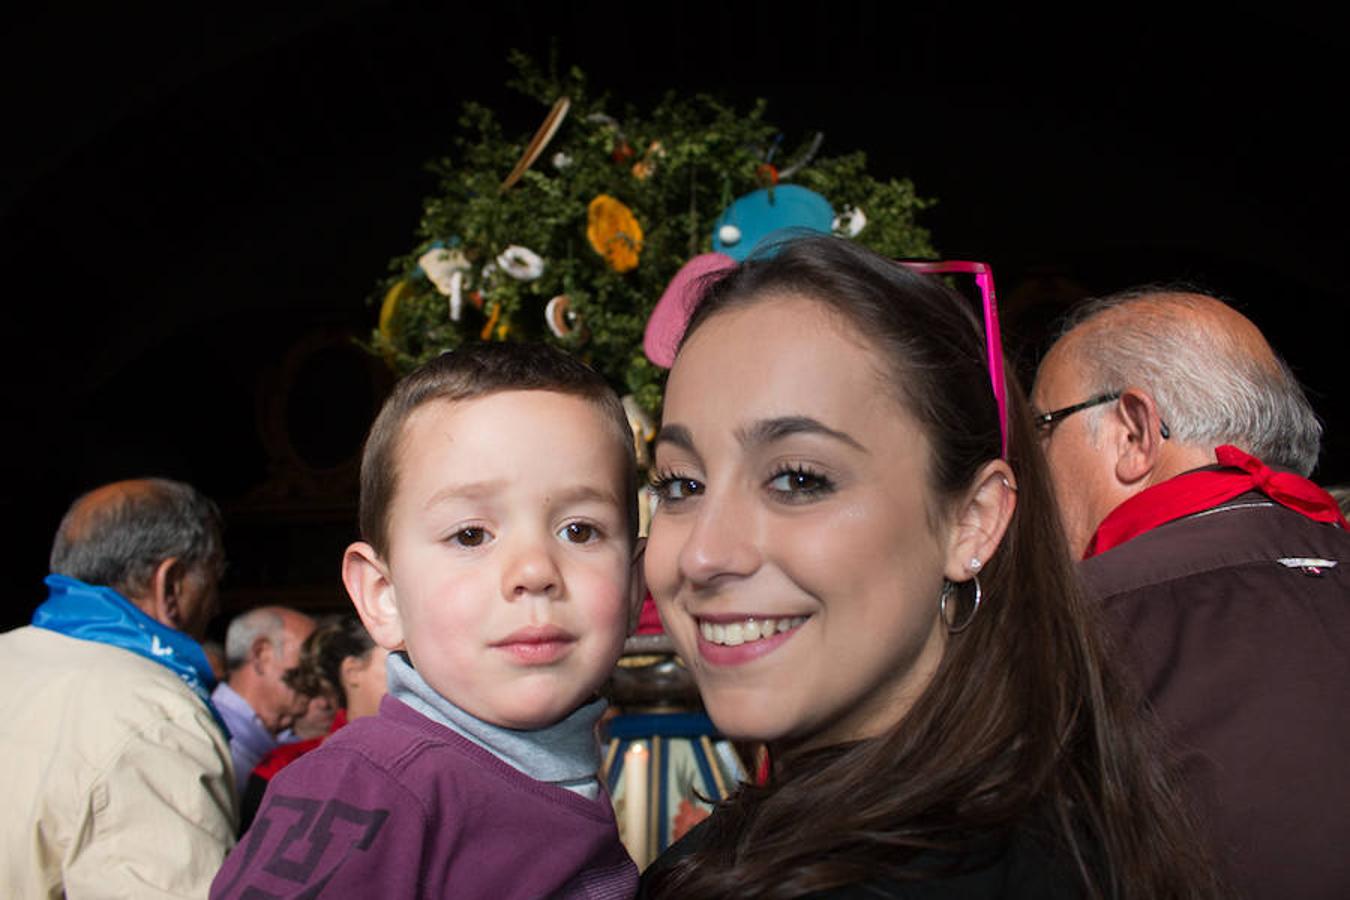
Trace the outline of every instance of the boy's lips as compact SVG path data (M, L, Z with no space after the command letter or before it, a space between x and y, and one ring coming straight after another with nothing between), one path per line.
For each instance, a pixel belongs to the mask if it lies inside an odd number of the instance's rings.
M564 629L551 625L544 626L528 626L517 629L501 640L494 642L489 646L509 654L516 662L527 665L545 665L556 661L569 653L577 638Z

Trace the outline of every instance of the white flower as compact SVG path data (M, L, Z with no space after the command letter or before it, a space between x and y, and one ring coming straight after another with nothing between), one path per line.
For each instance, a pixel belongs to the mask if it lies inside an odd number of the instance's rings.
M552 155L551 161L556 170L561 171L571 166L573 161L569 155L561 151L559 151Z
M833 219L832 230L837 234L841 234L851 238L856 236L866 227L867 219L861 208L846 206L842 212Z
M545 266L544 260L534 252L522 246L512 245L506 248L496 259L497 264L506 274L520 281L531 281L540 277L543 273Z
M471 268L467 258L461 251L442 248L433 248L422 255L418 260L419 265L428 278L442 295L451 296L456 289L456 280L452 277L457 273L467 271Z

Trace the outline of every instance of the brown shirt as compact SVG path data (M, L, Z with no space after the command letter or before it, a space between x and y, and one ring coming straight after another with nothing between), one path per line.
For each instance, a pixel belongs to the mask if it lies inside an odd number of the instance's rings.
M1101 598L1119 650L1157 711L1174 744L1198 814L1221 870L1240 895L1255 898L1350 898L1350 536L1339 528L1313 522L1256 494L1248 494L1204 512L1160 526L1082 564L1090 589Z

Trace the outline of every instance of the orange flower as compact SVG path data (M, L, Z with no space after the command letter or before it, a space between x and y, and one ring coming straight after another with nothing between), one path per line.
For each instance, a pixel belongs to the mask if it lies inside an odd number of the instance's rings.
M596 252L603 256L613 270L620 273L629 271L637 267L643 242L643 232L632 212L626 205L609 195L601 194L592 200L588 208L587 238Z

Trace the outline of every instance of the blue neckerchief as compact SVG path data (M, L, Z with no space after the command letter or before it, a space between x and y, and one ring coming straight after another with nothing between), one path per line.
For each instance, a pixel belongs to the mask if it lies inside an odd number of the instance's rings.
M228 739L229 731L210 697L216 681L205 653L199 644L187 635L154 620L111 588L91 585L63 575L53 574L44 579L49 588L49 597L33 614L32 625L79 639L92 641L124 649L150 660L172 671L203 701Z

